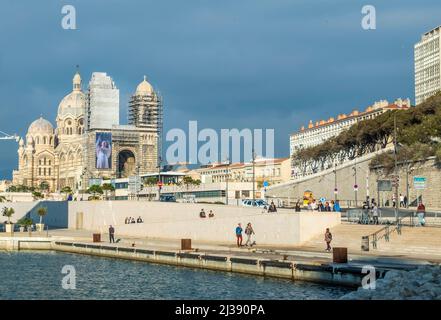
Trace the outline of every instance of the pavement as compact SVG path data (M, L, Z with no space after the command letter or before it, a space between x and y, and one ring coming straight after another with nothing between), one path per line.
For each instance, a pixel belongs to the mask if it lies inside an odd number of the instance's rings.
M303 247L281 247L263 246L243 247L239 248L233 243L222 243L202 241L192 241L192 247L194 251L201 252L208 254L250 257L260 259L281 260L320 265L323 264L332 264L332 253L324 251L322 246L312 248L307 246ZM425 256L420 256L410 253L406 255L381 252L376 252L360 253L348 251L348 263L355 266L372 265L384 267L403 268L416 265L427 264L433 262L441 262L441 256L438 260ZM132 244L137 248L156 250L165 250L178 251L182 248L180 240L174 239L143 238L135 237L120 237L116 234L115 239L120 241L115 244L108 243L108 234L103 234L101 239L106 245L117 246L132 247ZM56 238L78 242L88 243L92 243L92 231L59 229L49 231L49 236Z

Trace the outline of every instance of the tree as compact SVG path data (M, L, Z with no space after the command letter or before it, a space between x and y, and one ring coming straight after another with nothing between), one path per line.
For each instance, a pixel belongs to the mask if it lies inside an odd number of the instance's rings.
M36 200L44 198L44 196L41 192L35 191L32 193L34 200Z
M92 194L92 199L97 200L95 199L99 199L99 195L101 195L103 194L103 190L101 186L99 185L93 185L88 188L87 193Z
M39 207L37 210L37 214L38 214L40 218L39 223L42 224L42 220L43 218L47 213L47 208L45 207Z
M105 193L106 200L107 198L108 200L108 191L112 192L115 191L115 187L111 184L109 183L105 183L102 185L102 189Z
M48 191L50 187L48 183L45 181L44 181L40 183L39 187L41 191Z
M66 186L61 189L61 193L69 194L73 192L72 191L71 187L67 186Z
M11 220L10 222L11 217L15 212L15 211L12 207L10 208L4 207L2 210L2 215L7 217L8 218L8 222L6 223L11 224Z
M5 196L0 196L0 202L7 202L7 200Z
M158 178L156 177L149 177L145 180L144 184L148 186L153 186L157 184L158 180Z

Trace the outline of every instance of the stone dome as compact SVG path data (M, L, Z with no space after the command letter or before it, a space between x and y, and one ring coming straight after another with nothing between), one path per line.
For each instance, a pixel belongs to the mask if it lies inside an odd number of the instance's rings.
M74 91L69 94L63 98L59 105L58 110L58 118L74 117L75 118L82 116L84 116L85 110L86 98L84 93L80 91Z
M76 118L84 115L85 111L86 98L85 94L81 90L81 78L78 72L73 76L73 91L69 94L64 97L60 103L58 109L58 118L63 119L67 117L71 117Z
M53 129L54 131L52 124L47 120L41 117L30 124L28 131L28 134L36 134L40 133L49 134L53 134Z
M146 80L146 76L144 76L144 80L137 86L136 90L135 95L148 95L150 96L154 94L154 91L152 85Z

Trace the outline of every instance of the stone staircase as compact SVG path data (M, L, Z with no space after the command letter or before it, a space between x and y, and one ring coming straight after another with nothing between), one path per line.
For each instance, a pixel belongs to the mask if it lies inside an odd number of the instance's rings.
M342 224L331 229L333 236L333 240L331 244L334 247L347 247L349 254L360 254L388 256L397 256L415 258L441 260L441 228L431 227L402 227L401 236L395 232L391 234L389 243L384 238L378 241L377 245L377 249L373 249L371 244L369 253L361 250L361 240L362 236L369 235L381 229L384 226L370 225L346 224ZM302 246L302 250L321 251L325 249L324 235L320 235L307 242Z

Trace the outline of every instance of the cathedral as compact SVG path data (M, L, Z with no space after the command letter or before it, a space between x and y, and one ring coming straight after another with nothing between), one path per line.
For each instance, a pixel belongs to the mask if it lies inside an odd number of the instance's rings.
M121 125L119 119L119 90L110 76L102 72L93 72L86 93L82 89L82 80L78 71L72 79L73 90L59 102L55 129L51 122L41 117L30 124L25 139L19 139L18 160L18 170L13 170L13 184L39 188L42 184L48 185L50 191L58 191L67 186L74 190L84 190L98 179L111 179L127 177L157 171L162 132L162 100L145 77L137 87L129 102L128 115L129 125Z

